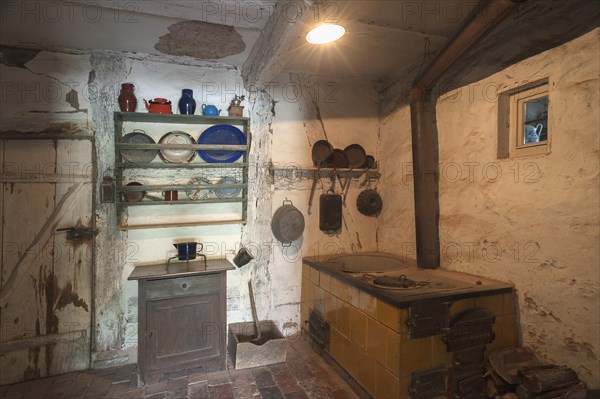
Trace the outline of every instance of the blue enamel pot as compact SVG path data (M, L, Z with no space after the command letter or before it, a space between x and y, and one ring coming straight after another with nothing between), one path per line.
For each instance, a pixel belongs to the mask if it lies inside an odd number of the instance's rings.
M189 242L185 243L177 243L172 245L177 249L178 253L178 260L192 260L196 258L198 251L202 251L203 246L201 243L193 242Z

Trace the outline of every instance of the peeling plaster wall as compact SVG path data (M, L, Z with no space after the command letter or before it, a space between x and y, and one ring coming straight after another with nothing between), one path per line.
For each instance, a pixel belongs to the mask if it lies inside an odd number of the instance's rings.
M437 123L439 134L440 171L440 211L441 267L488 277L515 284L518 294L522 341L546 361L571 366L592 387L599 388L600 374L598 358L600 353L599 197L600 57L600 29L518 63L490 77L442 96L437 102ZM409 255L414 244L414 220L412 205L412 174L406 181L401 163L410 162L410 112L406 104L392 111L384 108L382 121L383 197L387 207L380 220L380 249ZM497 93L545 77L549 78L551 155L497 160ZM386 102L393 104L403 94L400 87L389 89Z
M187 56L202 54L211 58L202 58L207 64L217 59L228 65L241 66L246 59L261 30L269 19L272 11L272 6L261 1L245 2L233 1L228 4L221 2L185 1L181 4L147 1L126 3L101 0L93 3L86 1L61 1L32 3L27 0L10 0L2 10L2 23L0 27L0 36L3 44L13 46L23 45L61 52L67 49L74 51L89 52L100 50L114 51L118 54L135 49L135 53L159 56L166 54L175 54ZM155 48L156 43L161 43L160 48ZM225 47L227 51L214 47ZM191 47L186 45L186 40L190 42Z
M246 226L233 225L121 232L116 230L115 205L96 203L96 224L98 232L94 247L94 302L90 309L93 314L92 345L92 367L104 367L135 362L137 357L137 283L126 280L135 264L164 261L173 252L171 243L182 236L210 244L211 257L231 257L240 244L247 246L256 259L245 267L228 272L227 307L228 322L248 321L251 317L247 280L253 281L260 319L273 319L286 335L298 332L302 257L319 254L372 251L377 249L376 219L360 215L354 206L362 179L353 181L344 210L344 228L340 235L330 237L318 230L318 196L330 187L330 182L324 178L317 187L311 216L306 213L311 181L307 179L271 179L269 169L270 162L280 165L312 166L311 147L316 140L326 137L338 149L357 142L379 159L378 95L368 84L319 80L297 75L284 75L266 91L247 93L245 115L251 118L252 147L250 152L248 222ZM167 97L176 104L183 88L192 88L199 107L202 103L213 104L225 111L233 95L244 92L239 71L234 68L217 68L180 65L137 57L133 59L102 52L76 55L44 51L32 51L13 59L4 58L11 66L3 66L3 79L19 82L25 73L31 79L61 82L62 93L54 103L44 100L33 102L25 96L21 105L12 111L3 113L3 129L23 130L22 108L55 113L51 119L45 114L30 114L27 129L35 132L47 130L50 120L67 121L77 118L78 124L88 126L94 137L98 179L114 175L114 133L113 112L118 109L117 98L121 82L134 82L139 112L144 112L142 98ZM302 240L288 248L283 248L271 234L271 216L285 198L291 199L306 217L306 229ZM26 66L31 72L19 67Z
M114 205L99 205L98 220L100 235L97 241L96 262L96 306L94 366L101 367L126 362L135 362L137 353L137 282L126 281L135 264L165 261L174 251L172 243L179 239L197 240L206 244L205 253L212 257L223 257L228 253L234 251L241 238L242 227L234 225L173 229L134 230L127 232L116 232L116 215ZM175 111L183 88L193 88L198 112L202 103L214 104L221 109L227 109L227 103L233 95L243 91L239 74L234 68L205 68L142 60L125 59L108 55L94 55L90 58L96 83L102 87L111 87L104 96L97 99L94 115L98 148L98 166L100 178L105 175L112 176L114 172L114 134L113 111L118 109L117 97L121 82L132 82L135 86L135 93L138 100L138 112L144 112L143 99L165 97L173 102Z

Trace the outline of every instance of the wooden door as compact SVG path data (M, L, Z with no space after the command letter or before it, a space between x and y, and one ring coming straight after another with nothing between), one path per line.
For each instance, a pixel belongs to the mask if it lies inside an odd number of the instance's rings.
M0 139L1 188L0 197L0 239L2 244L0 256L0 324L2 328L0 339L0 384L11 383L89 368L92 304L93 196L92 142L88 140L56 139Z

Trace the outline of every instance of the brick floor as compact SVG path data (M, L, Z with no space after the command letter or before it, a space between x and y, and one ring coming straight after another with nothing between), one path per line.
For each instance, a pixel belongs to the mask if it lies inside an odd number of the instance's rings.
M175 399L182 398L205 399L357 399L365 395L355 393L334 368L318 355L301 336L288 340L287 362L252 369L234 370L230 361L226 371L208 373L200 367L179 371L161 378L159 382L137 389L136 365L130 365L108 369L82 371L0 387L0 398L5 399L124 399Z

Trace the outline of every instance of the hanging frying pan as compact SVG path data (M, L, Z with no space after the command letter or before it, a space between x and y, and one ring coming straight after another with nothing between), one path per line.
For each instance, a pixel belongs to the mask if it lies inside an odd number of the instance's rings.
M347 168L348 166L348 159L346 154L343 150L339 149L334 149L331 155L328 159L328 167L337 169L340 168Z
M367 157L366 153L363 147L358 144L353 144L346 147L344 151L348 160L348 168L361 168L365 164Z
M371 155L367 155L365 159L365 163L363 164L362 168L368 169L372 169L376 168L376 162L375 158Z
M319 209L320 213L319 226L320 230L330 235L334 234L342 228L342 196L338 194L322 194L320 197Z
M329 158L333 151L333 147L328 141L324 140L320 140L315 142L312 148L312 157L313 165L318 168L326 166Z

